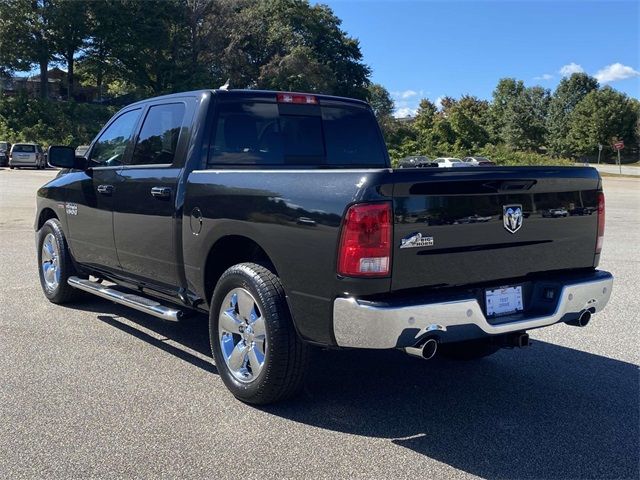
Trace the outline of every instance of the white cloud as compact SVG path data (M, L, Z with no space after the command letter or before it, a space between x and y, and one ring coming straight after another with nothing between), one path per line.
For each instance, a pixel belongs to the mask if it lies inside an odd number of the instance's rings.
M580 65L573 62L568 64L561 67L559 71L559 73L563 76L569 76L574 73L580 73L584 72L584 69Z
M417 91L410 89L406 89L408 90L400 91L395 91L391 92L391 96L396 99L400 99L405 100L419 95L421 96L424 94L424 90Z
M395 110L394 115L397 118L411 117L416 115L417 109L417 108L406 107L402 107Z
M534 77L534 80L543 81L548 81L554 78L553 75L546 73L539 76Z
M436 98L435 102L435 106L440 110L443 108L442 101L445 97L444 96L440 96Z
M614 63L599 70L594 76L600 83L608 83L633 77L640 76L640 72L629 66L624 65L620 63Z

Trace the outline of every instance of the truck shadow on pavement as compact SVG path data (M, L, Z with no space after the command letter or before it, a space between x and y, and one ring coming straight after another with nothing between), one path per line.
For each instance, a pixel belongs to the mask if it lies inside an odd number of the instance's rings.
M534 346L523 350L504 350L487 359L471 362L455 362L437 359L427 362L411 358L397 351L317 351L303 394L297 398L280 404L260 408L264 413L336 432L387 439L393 443L472 474L487 478L639 478L640 424L639 406L640 378L636 365L544 342L534 341ZM207 320L201 315L179 323L167 323L114 304L83 302L77 308L111 313L98 315L98 319L207 371L217 372L210 360ZM187 348L183 349L170 344L168 340Z

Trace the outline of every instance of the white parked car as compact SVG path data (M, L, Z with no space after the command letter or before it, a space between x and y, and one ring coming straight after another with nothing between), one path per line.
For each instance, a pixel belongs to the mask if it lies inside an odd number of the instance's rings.
M42 149L40 145L33 143L15 143L11 149L9 159L9 168L33 167L37 169L42 169L46 167L46 163Z
M452 157L441 157L434 160L438 165L438 167L446 168L455 167L467 167L472 165L467 164L458 158Z

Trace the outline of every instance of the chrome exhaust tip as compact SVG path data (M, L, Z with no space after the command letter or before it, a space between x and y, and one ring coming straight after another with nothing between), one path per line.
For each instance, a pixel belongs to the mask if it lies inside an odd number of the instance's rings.
M578 319L578 326L583 327L585 327L590 321L591 317L591 313L589 310L585 310L580 316Z
M425 343L422 348L422 357L426 360L432 359L436 354L438 347L438 342L434 339L430 337Z
M407 354L427 360L431 359L436 355L438 347L438 343L436 339L432 338L428 338L425 343L420 346L414 347L405 347L404 350Z
M585 310L580 313L579 318L566 322L569 325L581 327L583 327L587 326L590 321L592 316L592 312L589 310Z

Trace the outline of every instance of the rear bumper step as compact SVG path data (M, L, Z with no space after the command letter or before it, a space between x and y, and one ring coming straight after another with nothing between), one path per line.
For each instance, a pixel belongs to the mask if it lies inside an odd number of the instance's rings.
M119 304L123 305L168 321L179 321L185 313L181 310L167 307L151 299L131 293L124 292L108 287L96 282L71 276L68 280L68 284L73 287L112 301Z
M352 298L336 298L333 307L333 321L334 333L338 346L344 347L382 349L403 347L411 347L419 343L426 337L432 337L444 342L464 340L520 332L578 318L582 318L587 311L590 315L603 309L610 298L613 282L613 276L607 272L600 271L579 280L574 280L563 285L554 311L547 315L529 317L520 320L493 325L486 317L476 298L459 299L422 304L378 304Z

